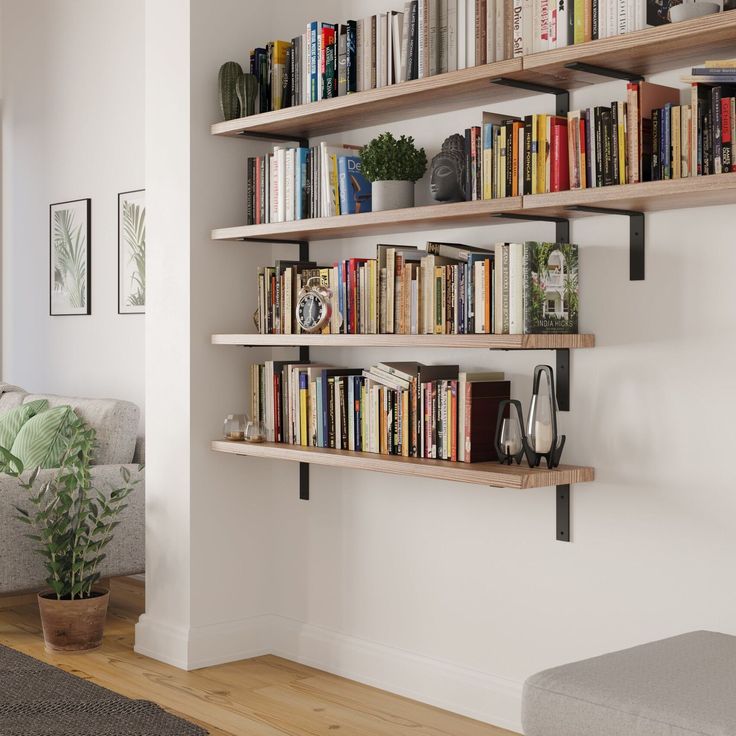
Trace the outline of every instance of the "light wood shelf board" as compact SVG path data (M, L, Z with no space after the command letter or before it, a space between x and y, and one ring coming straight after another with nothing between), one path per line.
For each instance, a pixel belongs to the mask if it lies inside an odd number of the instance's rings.
M255 347L294 347L301 346L342 348L365 347L400 348L425 348L523 350L563 349L590 348L595 347L595 336L591 334L559 335L348 335L317 335L311 334L287 335L234 334L214 334L211 339L213 345L229 345Z
M250 444L223 440L212 441L212 450L223 453L364 470L399 475L421 477L517 490L594 481L594 469L590 467L563 465L552 470L515 465L510 466L487 462L471 464L413 458L408 458L342 450L301 447L275 443Z
M604 78L564 68L566 64L576 61L646 76L653 73L684 67L699 63L706 59L733 58L736 54L736 13L728 12L643 30L531 55L523 58L524 75L528 81L569 88L605 81Z
M522 197L508 197L500 199L428 205L404 209L347 215L325 218L315 218L286 222L224 228L213 230L212 240L239 240L246 239L266 242L282 240L324 240L392 233L409 232L426 228L444 227L452 228L493 224L492 215L521 212Z
M513 59L357 93L332 99L224 122L216 123L211 126L212 135L236 137L245 132L315 137L357 128L403 120L420 116L509 100L524 95L521 91L490 84L490 80L497 77L514 77L521 74L522 59Z
M736 173L724 174L663 181L647 182L587 189L578 189L555 193L524 196L524 210L527 214L567 217L587 216L591 213L577 212L569 208L576 206L587 206L650 212L736 203Z

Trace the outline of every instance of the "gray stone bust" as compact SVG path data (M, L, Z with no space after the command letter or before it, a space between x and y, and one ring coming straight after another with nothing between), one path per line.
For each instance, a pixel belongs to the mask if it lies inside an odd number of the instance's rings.
M430 173L430 191L433 199L440 202L456 202L465 201L465 182L466 178L465 145L464 137L459 134L452 134L443 143L440 152L432 159Z

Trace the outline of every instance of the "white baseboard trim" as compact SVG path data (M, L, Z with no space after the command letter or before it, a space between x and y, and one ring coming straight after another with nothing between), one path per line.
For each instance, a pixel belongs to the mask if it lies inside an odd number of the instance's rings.
M170 626L172 625L154 619L148 614L143 613L140 617L135 627L135 638L134 651L145 656L161 661L181 669L188 669L188 643L189 639L188 628Z
M187 629L175 628L153 620L144 613L136 627L135 651L185 670L191 670L268 654L272 654L516 732L521 732L520 722L522 683L344 634L340 632L276 615L262 615L241 620Z
M339 632L279 616L272 616L272 653L329 672L510 730L521 732L520 722L522 683L347 635Z

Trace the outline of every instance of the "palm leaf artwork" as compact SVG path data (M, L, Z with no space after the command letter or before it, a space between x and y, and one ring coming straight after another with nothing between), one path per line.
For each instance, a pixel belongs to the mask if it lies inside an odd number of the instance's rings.
M131 265L130 284L129 282L130 292L127 297L127 306L145 306L145 242L146 236L145 207L128 201L124 201L122 221L124 241L126 245L127 262Z
M83 224L76 226L74 210L68 209L62 209L54 212L53 240L55 257L54 262L54 291L64 296L72 308L85 308L87 303L87 248L86 237Z

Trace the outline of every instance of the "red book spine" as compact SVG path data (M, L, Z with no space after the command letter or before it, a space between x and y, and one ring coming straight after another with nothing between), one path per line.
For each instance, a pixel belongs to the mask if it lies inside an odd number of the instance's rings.
M589 186L586 177L586 139L585 120L581 117L579 122L580 132L580 149L581 153L580 160L580 174L581 188L585 188Z
M448 412L451 430L450 435L451 439L450 446L450 459L456 463L458 459L458 452L457 454L458 440L457 436L458 430L457 391L457 386L458 382L454 380L449 381L451 401Z
M722 143L731 143L731 129L730 98L722 98L721 101L722 135Z
M425 437L424 444L424 454L425 458L431 458L432 454L431 450L432 446L432 396L431 383L425 383L424 386L425 397L424 408L424 433Z
M554 122L553 120L550 156L551 157L550 166L551 192L567 191L570 187L569 178L568 151L568 141L567 126L560 121Z
M465 396L465 426L464 430L465 436L463 440L465 444L464 455L464 462L472 462L471 424L472 415L472 383L468 382L466 385Z

